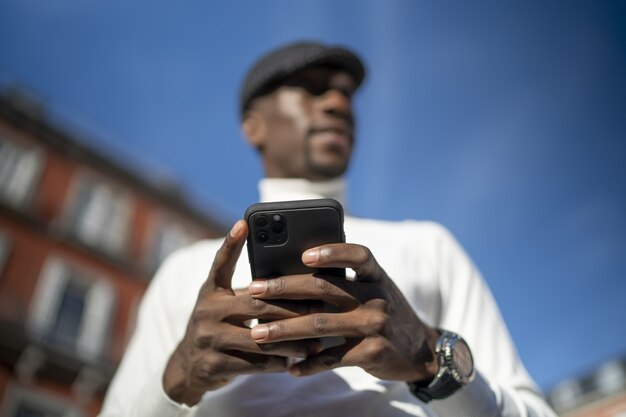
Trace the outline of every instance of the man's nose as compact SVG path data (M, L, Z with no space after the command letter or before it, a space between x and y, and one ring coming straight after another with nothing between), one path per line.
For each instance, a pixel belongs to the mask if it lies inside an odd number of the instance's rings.
M318 103L324 113L334 114L346 117L347 116L352 116L352 106L351 99L346 94L339 90L331 88L318 97Z

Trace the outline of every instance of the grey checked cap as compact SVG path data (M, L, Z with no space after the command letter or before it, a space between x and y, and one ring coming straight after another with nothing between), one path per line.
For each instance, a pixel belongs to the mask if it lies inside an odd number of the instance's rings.
M281 81L297 71L307 68L322 65L327 65L343 69L352 75L358 87L362 82L366 73L365 67L362 61L355 53L344 47L323 44L318 42L308 42L300 41L281 46L260 57L248 72L242 84L239 97L240 111L242 116L254 98L268 94L279 86Z

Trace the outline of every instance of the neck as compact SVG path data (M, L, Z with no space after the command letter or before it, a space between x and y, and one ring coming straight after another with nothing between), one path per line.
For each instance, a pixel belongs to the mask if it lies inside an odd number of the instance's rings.
M266 178L261 180L259 184L260 197L262 202L277 201L300 200L322 198L332 198L338 201L345 207L345 181L343 177L339 177L328 181L322 181L316 182L299 178Z

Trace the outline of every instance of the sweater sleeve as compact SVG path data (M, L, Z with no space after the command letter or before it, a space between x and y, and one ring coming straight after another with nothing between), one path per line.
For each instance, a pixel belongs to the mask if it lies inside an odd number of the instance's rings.
M127 348L124 357L108 390L100 415L102 417L124 417L128 416L143 417L179 417L192 415L195 407L188 407L170 400L165 393L162 386L162 376L167 362L176 345L181 340L194 301L174 303L181 286L180 281L190 272L185 270L184 255L175 253L164 262L155 275L152 282L143 298L140 306L135 330ZM191 280L190 285L196 285Z
M477 376L474 381L447 399L432 402L432 408L441 416L489 417L494 416L519 417L551 417L555 415L543 398L538 388L525 369L520 359L492 294L478 271L464 251L447 230L437 225L438 235L436 252L440 286L441 312L439 327L458 333L463 336L468 343L473 354Z

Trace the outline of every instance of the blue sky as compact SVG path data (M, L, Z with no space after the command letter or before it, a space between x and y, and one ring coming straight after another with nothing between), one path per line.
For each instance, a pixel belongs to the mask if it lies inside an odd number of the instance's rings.
M362 55L370 71L356 102L359 125L356 156L348 176L350 210L357 215L388 219L430 219L446 224L470 253L494 292L525 364L544 390L561 380L585 373L606 360L626 355L626 188L626 6L620 1L475 2L463 3L394 0L293 2L288 0L211 2L111 1L107 2L6 0L0 1L0 83L19 83L43 99L52 115L90 134L92 144L133 164L151 177L176 178L192 198L232 222L257 198L256 182L262 175L260 163L238 134L237 89L246 68L262 51L293 39L318 39L350 46Z

